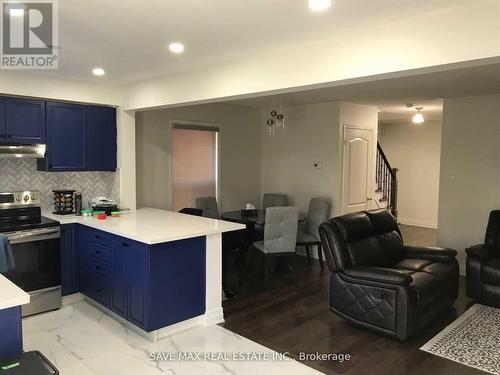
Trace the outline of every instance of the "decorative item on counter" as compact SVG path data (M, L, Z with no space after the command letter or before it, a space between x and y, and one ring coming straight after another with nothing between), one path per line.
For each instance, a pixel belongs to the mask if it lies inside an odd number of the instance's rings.
M113 211L112 213L111 211L111 216L114 217L119 217L121 216L121 212L119 211Z
M98 220L106 220L107 218L107 214L105 213L100 213L102 214L94 215Z
M257 216L258 212L258 211L255 207L255 206L249 203L247 203L246 206L246 208L241 210L241 215L244 217L248 217Z
M89 201L89 207L90 207L95 211L103 211L107 214L106 215L110 216L112 211L118 211L118 207L116 202L114 200L104 197L97 197Z
M95 217L97 217L99 215L105 214L105 211L99 211L95 210L97 211L92 211L92 215Z
M82 216L82 195L80 192L76 192L75 195L74 202L75 200L75 215L80 216Z
M72 214L74 210L74 199L73 195L76 190L66 189L64 188L62 189L53 190L54 196L54 214L65 215Z

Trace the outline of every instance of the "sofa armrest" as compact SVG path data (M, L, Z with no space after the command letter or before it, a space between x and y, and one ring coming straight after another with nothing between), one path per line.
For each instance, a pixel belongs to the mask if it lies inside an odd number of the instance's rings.
M413 280L411 276L401 271L389 268L375 267L352 267L344 269L343 273L349 277L361 280L368 281L401 285L405 285L410 284Z
M435 247L423 247L409 246L405 246L406 258L415 259L420 259L441 261L448 262L454 260L457 254L455 250L447 248Z
M488 245L481 244L479 245L475 245L465 249L467 255L476 258L483 260L486 260L498 257L500 257L500 251L498 251L495 247Z

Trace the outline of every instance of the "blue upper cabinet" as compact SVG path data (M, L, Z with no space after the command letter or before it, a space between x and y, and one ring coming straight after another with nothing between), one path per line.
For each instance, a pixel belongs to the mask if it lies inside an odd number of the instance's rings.
M22 98L6 97L4 107L5 114L4 115L5 143L24 144L45 143L46 139L46 126L45 101L41 100L29 99Z
M87 107L83 105L53 102L47 102L47 137L46 166L47 170L54 171L77 171L86 169L85 159L86 145L86 123Z
M89 106L87 114L86 133L86 139L88 140L86 156L86 169L93 171L115 171L117 166L117 148L116 139L117 135L116 124L116 108L96 106Z
M38 161L38 169L45 171L115 171L117 166L116 121L116 108L55 102L46 102L47 131L47 145L46 158Z
M5 141L5 116L4 107L5 99L2 97L0 97L0 143L4 143Z

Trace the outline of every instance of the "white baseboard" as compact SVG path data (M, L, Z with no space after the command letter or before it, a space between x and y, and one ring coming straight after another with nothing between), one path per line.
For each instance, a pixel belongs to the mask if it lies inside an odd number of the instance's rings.
M416 226L434 229L437 229L437 222L415 219L407 219L398 217L397 221L401 224L406 225Z
M206 326L210 326L218 324L224 323L224 318L223 309L224 308L221 307L210 310L207 310L204 315L204 320L203 324Z

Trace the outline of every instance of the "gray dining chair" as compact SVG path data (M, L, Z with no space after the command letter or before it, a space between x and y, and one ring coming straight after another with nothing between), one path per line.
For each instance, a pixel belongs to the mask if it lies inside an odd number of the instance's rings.
M289 260L289 268L293 271L293 257L296 251L296 241L299 215L297 207L269 207L266 211L264 230L264 239L253 243L254 250L255 249L263 254L263 268L265 285L267 290L269 276L268 261L269 257L278 257L287 256ZM251 259L247 265L251 264L253 259Z
M282 207L287 206L287 196L283 194L277 194L265 193L263 196L263 203L262 207L265 209L269 207Z
M304 227L299 229L297 233L297 240L296 246L305 246L308 263L311 264L310 247L317 246L319 260L321 268L324 268L321 242L318 229L320 225L327 220L330 205L327 201L317 198L311 198L306 220Z
M205 217L215 219L220 219L220 215L217 202L216 197L210 196L212 197L202 197L196 198L195 203L196 201L196 208L201 209L203 212L202 216Z

